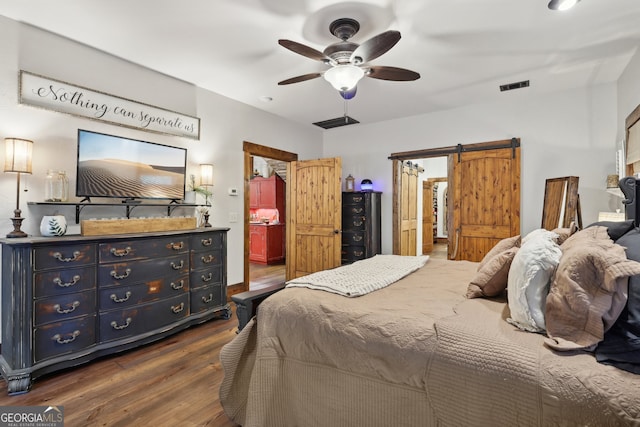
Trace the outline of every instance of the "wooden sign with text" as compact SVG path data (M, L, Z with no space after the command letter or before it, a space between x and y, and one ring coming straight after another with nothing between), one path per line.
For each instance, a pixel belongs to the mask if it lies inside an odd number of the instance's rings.
M200 138L200 119L157 107L108 94L24 71L20 71L19 82L19 102L23 104L128 127L152 132L196 139Z

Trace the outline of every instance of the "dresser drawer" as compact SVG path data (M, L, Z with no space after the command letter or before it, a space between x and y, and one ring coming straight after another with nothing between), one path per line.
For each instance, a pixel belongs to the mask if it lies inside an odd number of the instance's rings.
M205 252L191 252L191 269L194 270L208 267L213 266L217 266L221 265L222 261L222 250L213 250Z
M37 298L45 296L49 296L81 291L94 288L96 284L96 268L93 266L89 267L77 268L72 268L61 270L56 270L34 273L34 297Z
M341 254L342 261L353 262L359 260L365 259L366 255L365 246L347 246L342 248L342 256Z
M364 206L365 201L365 197L363 194L359 193L353 193L343 192L342 195L342 202L343 206L359 205Z
M356 245L360 246L364 244L365 236L364 231L343 231L342 236L342 245Z
M223 273L222 265L217 267L213 267L192 271L190 275L190 285L192 290L200 287L209 285L218 284L222 283Z
M191 236L191 250L198 252L207 251L213 249L221 249L223 245L223 241L224 233L220 232L211 232L209 233L201 233L195 234Z
M161 278L136 285L124 286L124 285L100 290L99 297L99 307L101 311L120 309L143 303L151 302L181 294L189 291L189 286L188 275L185 274L172 280L166 277Z
M94 263L96 258L96 248L95 244L79 244L77 245L61 245L41 247L34 248L34 271L54 268L68 268L90 264Z
M181 276L189 271L189 254L185 253L177 256L163 258L140 260L136 261L108 264L102 264L98 266L98 285L101 287L117 285L127 285L139 283L161 277L165 277L172 281Z
M110 341L152 331L175 322L188 316L190 312L189 307L189 295L185 293L179 296L160 301L137 306L127 309L100 313L99 317L100 329L100 342Z
M342 220L342 224L343 230L365 230L366 216L357 216L343 215Z
M169 238L148 239L142 240L122 241L103 243L99 244L99 262L104 263L169 256L182 253L189 251L189 237L182 235Z
M194 314L200 312L209 310L213 308L220 307L222 304L222 284L217 284L203 287L191 291L191 313Z
M95 291L91 290L89 291L66 294L40 299L34 301L34 323L36 326L45 323L54 322L58 322L81 316L85 316L89 314L95 314L96 308Z
M95 315L93 315L62 322L53 323L34 328L34 362L36 363L42 360L88 348L96 343L95 324Z

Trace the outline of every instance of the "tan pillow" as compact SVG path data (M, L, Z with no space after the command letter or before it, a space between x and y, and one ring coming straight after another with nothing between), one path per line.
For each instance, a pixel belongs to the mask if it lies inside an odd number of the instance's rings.
M482 264L475 276L468 286L466 297L471 298L488 297L497 296L504 292L507 286L509 270L514 257L520 247L514 246L493 256Z
M520 235L515 236L503 239L496 244L485 256L478 266L478 271L480 271L484 265L488 263L493 258L497 255L505 251L514 247L520 247L521 239Z
M557 350L593 349L604 338L604 334L616 320L625 306L629 276L640 274L640 263L627 259L624 248L610 240L606 227L594 226L578 232L565 241L561 248L563 253L546 300L546 311L545 318L548 338L544 342L550 347Z
M479 264L476 276L472 280L469 285L467 291L467 298L487 297L500 295L506 288L509 268L521 241L520 235L515 236L503 239L496 244L485 256Z
M578 231L578 227L573 220L568 228L557 228L551 231L559 235L559 237L556 239L556 243L561 246L571 235L576 234L574 233Z

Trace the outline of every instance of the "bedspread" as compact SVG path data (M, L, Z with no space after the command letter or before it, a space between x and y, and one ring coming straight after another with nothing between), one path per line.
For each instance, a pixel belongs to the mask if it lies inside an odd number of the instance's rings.
M505 321L509 314L505 299L464 299L466 288L477 267L477 263L431 259L424 267L394 284L358 298L348 298L322 291L292 288L281 291L265 300L260 307L256 321L250 322L236 339L223 348L221 359L225 375L220 391L220 399L227 414L242 426L320 426L335 425L364 426L493 425L516 426L579 425L640 425L640 377L596 362L591 354L558 355L543 345L543 335L519 331Z

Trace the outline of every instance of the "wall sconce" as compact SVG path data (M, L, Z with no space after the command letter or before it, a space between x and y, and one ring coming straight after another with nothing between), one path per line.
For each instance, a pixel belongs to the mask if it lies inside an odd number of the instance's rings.
M14 230L6 235L7 238L12 238L27 237L27 234L21 230L21 225L24 218L21 217L20 202L20 174L25 173L32 174L32 155L33 141L15 138L5 138L5 161L4 172L13 172L17 173L17 187L16 208L14 211L14 217L10 219L13 221Z

